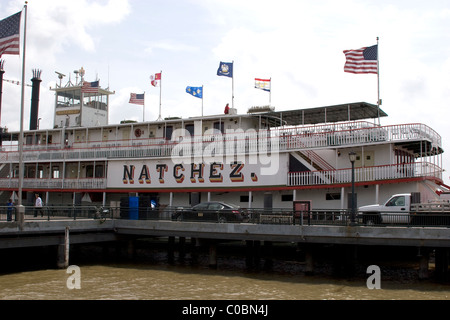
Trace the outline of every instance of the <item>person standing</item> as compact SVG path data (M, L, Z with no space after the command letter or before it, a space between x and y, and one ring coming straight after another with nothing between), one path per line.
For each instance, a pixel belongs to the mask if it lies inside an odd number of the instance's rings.
M34 217L37 217L38 212L40 212L42 218L43 216L43 211L42 206L43 208L43 203L41 197L36 192L35 197L35 208Z
M12 221L12 212L14 204L12 200L13 199L9 199L9 201L7 205L7 221Z

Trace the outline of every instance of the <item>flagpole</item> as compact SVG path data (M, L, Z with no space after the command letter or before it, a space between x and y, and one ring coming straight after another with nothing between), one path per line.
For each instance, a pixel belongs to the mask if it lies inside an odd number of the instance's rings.
M18 204L19 222L21 226L24 218L24 210L22 207L22 200L23 178L24 174L23 161L23 141L24 137L23 126L24 102L25 80L25 73L26 51L26 36L27 14L27 0L24 6L24 22L23 45L23 50L22 73L22 77L21 100L20 123L19 148L19 174L18 197Z
M271 95L272 87L271 76L270 78L270 82L269 80L270 84L269 97L269 108L271 105Z
M234 108L234 59L232 62L232 108Z
M161 103L162 87L162 70L160 73L160 93L159 108L159 114L158 121L162 120L161 113Z
M377 99L377 104L378 120L378 124L380 127L380 103L381 105L380 96L380 75L379 56L379 37L377 37Z
M202 86L202 118L203 116L203 94L204 96L203 84Z
M1 127L1 109L2 99L3 75L5 73L4 68L4 64L5 60L0 59L0 130L2 130ZM1 146L1 142L0 140L0 144Z
M144 97L143 112L143 122L145 122L145 90L144 92Z

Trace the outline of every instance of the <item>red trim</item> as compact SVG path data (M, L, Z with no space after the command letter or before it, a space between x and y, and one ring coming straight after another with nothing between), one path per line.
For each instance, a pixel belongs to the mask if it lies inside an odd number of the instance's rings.
M442 182L438 182L438 185L442 186L448 189L449 190L450 190L450 186L447 185Z
M221 188L219 187L211 188L207 187L199 188L185 188L173 189L167 188L163 189L153 188L133 188L101 189L42 189L23 189L23 191L56 192L87 192L126 193L130 192L153 193L167 193L171 192L175 193L198 192L237 192L260 191L271 191L294 190L309 190L347 187L351 187L351 183L347 183L343 184L334 184L310 186L311 185L303 186L277 186L255 187L236 187L232 188L226 187ZM443 185L443 182L435 177L429 176L431 177L422 177L395 179L378 181L356 182L355 186L379 185L388 184L413 182L429 180L439 184ZM17 189L0 189L2 191L17 191Z

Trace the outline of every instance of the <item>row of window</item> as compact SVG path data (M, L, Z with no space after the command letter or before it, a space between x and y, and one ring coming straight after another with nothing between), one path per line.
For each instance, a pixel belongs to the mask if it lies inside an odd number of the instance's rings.
M104 178L105 174L104 165L100 164L95 165L95 171L94 169L94 165L90 164L91 165L85 165L82 178ZM26 166L25 171L25 178L36 178L41 179L48 178L48 173L45 173L43 165L36 166ZM57 179L62 178L62 170L59 165L53 165L51 169L51 179ZM13 172L13 177L19 177L19 170L17 166ZM66 177L69 177L68 171L66 171ZM47 170L49 169L47 166Z
M326 200L340 200L341 198L341 194L339 193L326 193ZM291 202L294 200L292 194L283 194L285 195L281 195L281 201L284 202ZM240 198L240 202L243 203L248 203L249 201L249 196L247 195L241 195ZM252 203L253 201L253 196L252 198Z

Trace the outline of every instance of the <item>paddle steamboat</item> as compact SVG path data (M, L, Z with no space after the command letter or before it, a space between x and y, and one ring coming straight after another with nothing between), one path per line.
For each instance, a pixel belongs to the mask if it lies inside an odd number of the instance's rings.
M348 209L353 184L358 206L382 202L395 193L420 192L423 201L437 199L441 191L447 190L442 179L442 137L429 126L419 123L380 125L379 119L388 115L376 105L361 102L286 111L277 111L270 107L253 107L241 115L233 108L226 114L222 111L215 115L184 118L169 118L145 122L109 123L109 99L113 92L99 87L94 93L83 90L83 77L74 83L55 84L54 128L50 129L38 129L38 98L34 90L40 81L37 73L33 79L33 87L30 128L23 133L23 151L19 150L20 132L1 131L0 202L6 204L11 197L15 198L19 189L19 164L23 162L22 197L24 206L34 206L34 193L39 193L46 205L100 205L110 207L126 206L129 197L139 197L139 206L185 207L206 201L222 201L236 204L244 208L293 208L294 203L305 201L313 209ZM353 154L353 170L349 154Z

